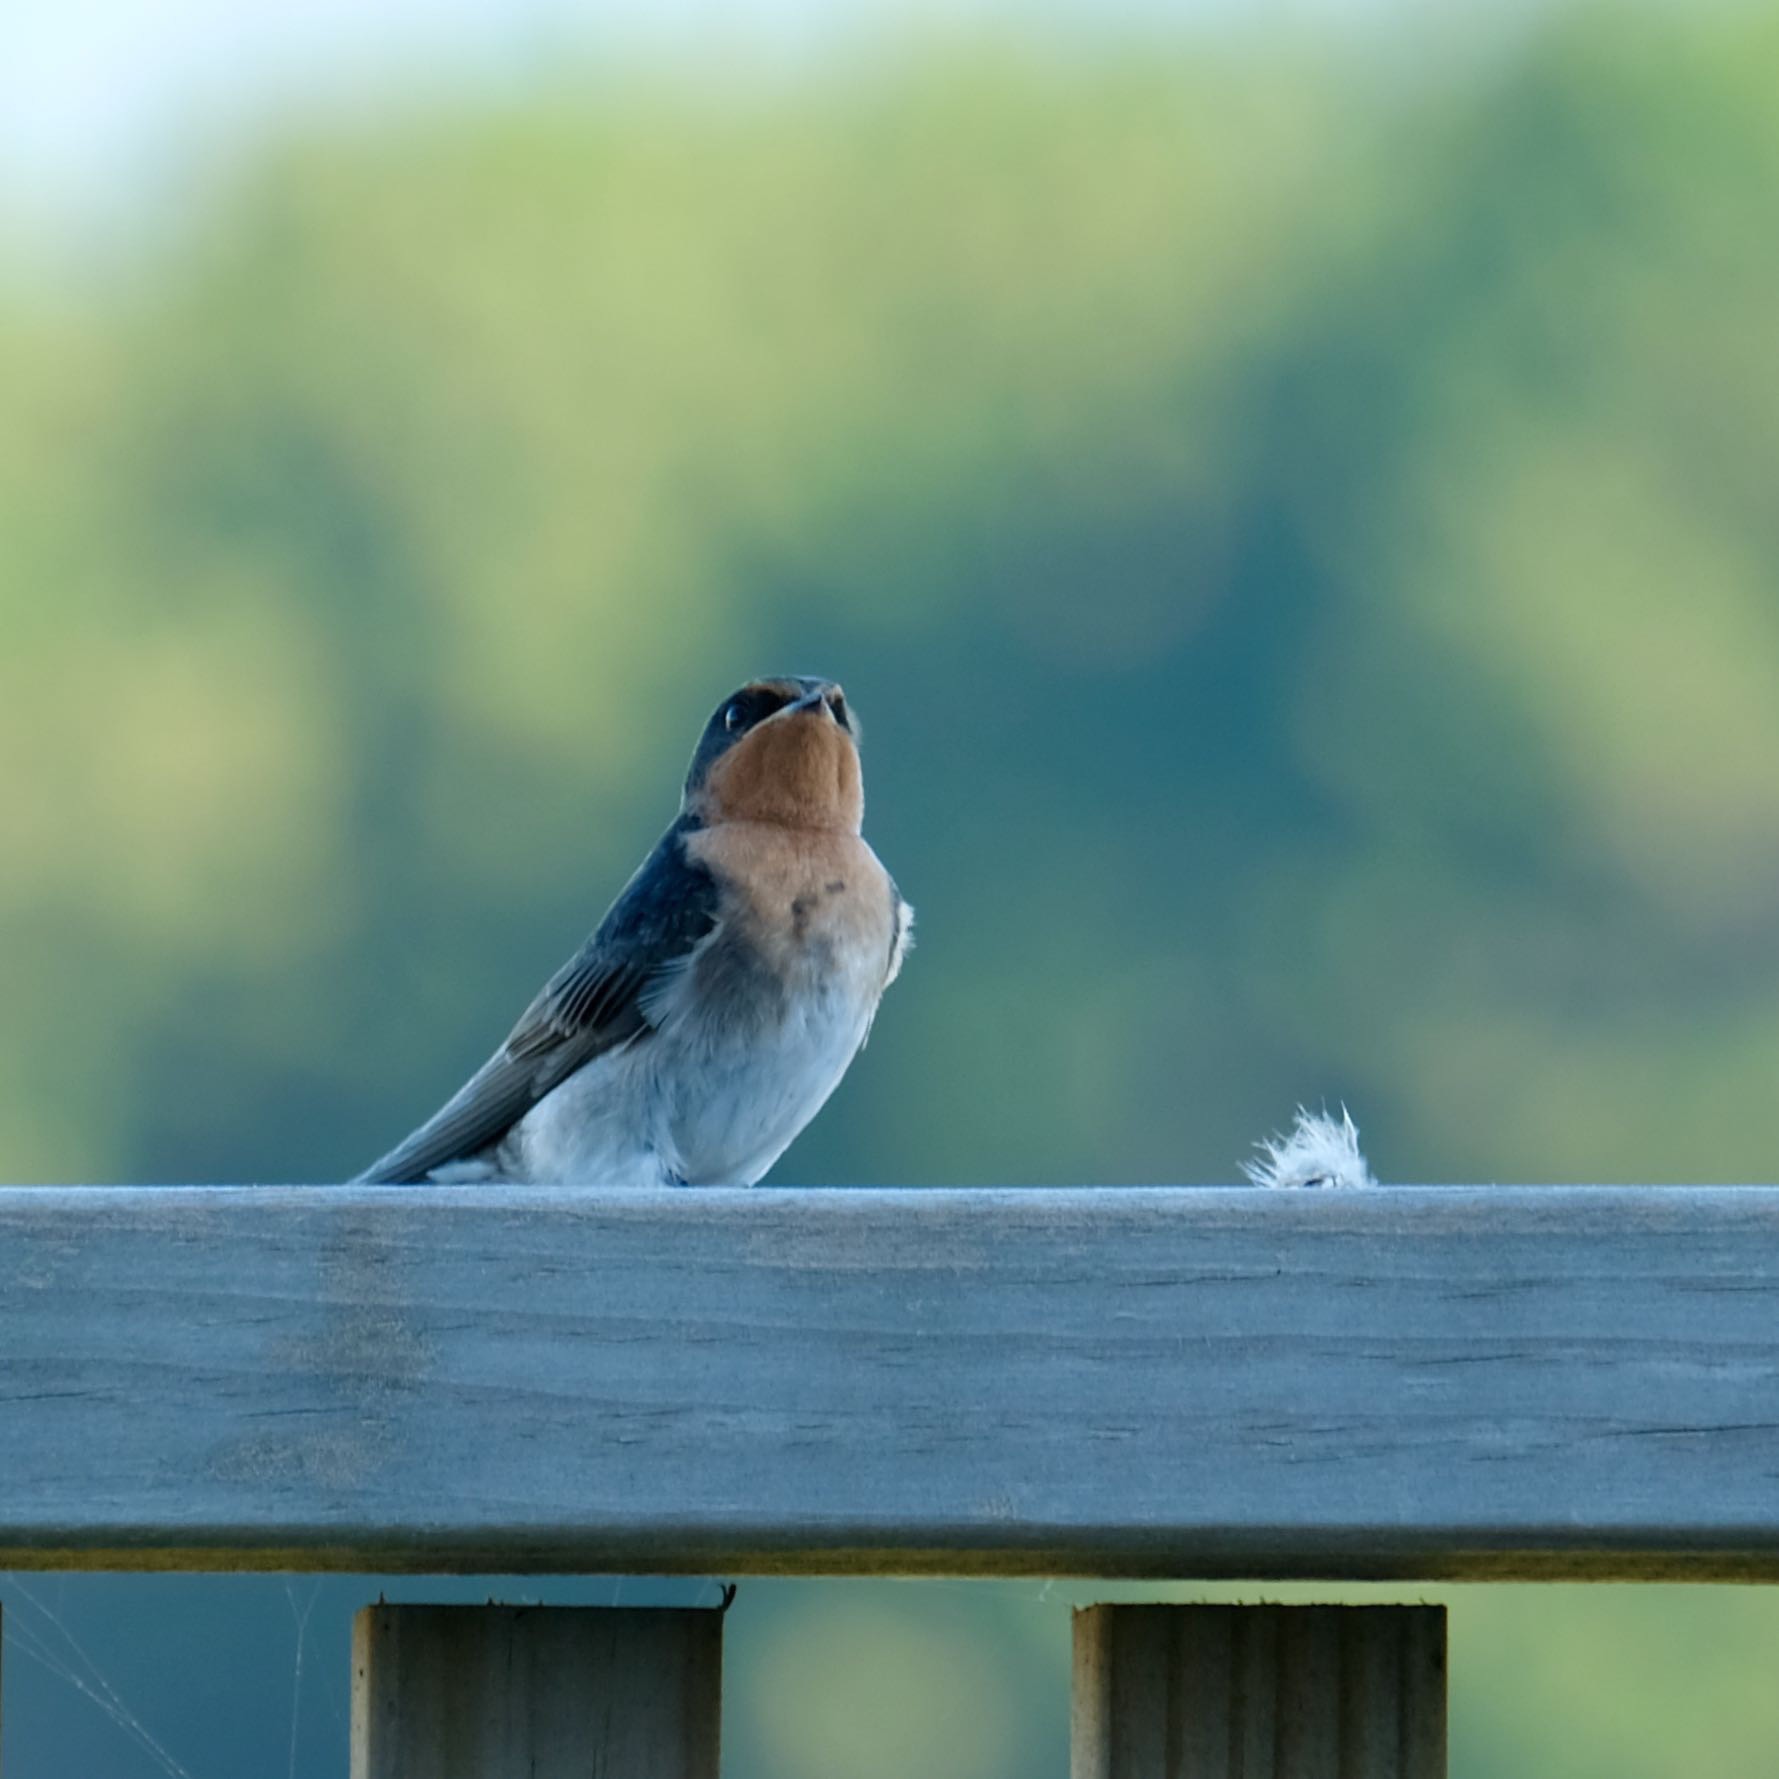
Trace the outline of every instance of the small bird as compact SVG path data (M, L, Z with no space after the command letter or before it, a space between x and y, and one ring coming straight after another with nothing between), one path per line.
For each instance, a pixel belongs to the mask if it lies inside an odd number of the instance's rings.
M677 817L577 954L549 981L495 1055L431 1119L359 1177L359 1184L484 1181L612 1186L751 1185L762 1177L824 1103L867 1038L882 992L897 975L910 940L913 912L861 834L863 795L855 720L840 686L822 678L757 679L739 689L712 714L693 755Z

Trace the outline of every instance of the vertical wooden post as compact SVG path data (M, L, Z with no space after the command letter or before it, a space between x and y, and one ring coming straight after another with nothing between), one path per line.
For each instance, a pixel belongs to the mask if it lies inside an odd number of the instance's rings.
M1444 1607L1125 1606L1091 1607L1075 1614L1071 1779L1443 1779L1446 1772L1446 1623Z
M351 1779L588 1779L588 1775L647 1775L649 1779L717 1779L723 1613L712 1610L375 1605L359 1611L354 1622Z

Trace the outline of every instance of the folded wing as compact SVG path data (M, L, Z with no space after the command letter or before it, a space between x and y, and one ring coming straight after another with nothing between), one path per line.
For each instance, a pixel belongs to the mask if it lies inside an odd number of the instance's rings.
M474 1158L497 1142L543 1097L574 1072L608 1050L650 1039L650 1004L664 977L683 966L718 925L718 888L710 872L686 856L683 823L676 823L661 840L580 951L554 976L528 1008L502 1046L438 1113L362 1174L355 1184L423 1183L435 1169Z

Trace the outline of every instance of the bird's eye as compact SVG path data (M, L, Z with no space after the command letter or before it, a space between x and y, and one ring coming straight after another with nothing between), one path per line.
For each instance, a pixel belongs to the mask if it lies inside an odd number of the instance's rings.
M723 719L725 730L732 734L740 732L746 725L747 713L742 700L734 700L726 707Z
M843 694L836 692L830 701L830 707L837 723L844 730L850 731L851 725L847 704Z

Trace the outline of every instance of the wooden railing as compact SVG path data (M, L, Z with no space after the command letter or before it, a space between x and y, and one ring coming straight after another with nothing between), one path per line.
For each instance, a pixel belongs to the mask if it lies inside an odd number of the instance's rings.
M1741 1580L1779 1575L1779 1190L1569 1188L1276 1193L1241 1190L599 1192L445 1187L0 1190L0 1567L919 1574L1376 1579L1614 1577ZM1371 1607L1302 1618L1276 1609L1120 1608L1077 1621L1075 1770L1107 1779L1424 1775L1443 1771L1443 1620ZM355 1644L355 1773L705 1775L714 1771L721 1626L715 1615L413 1608L367 1612Z

